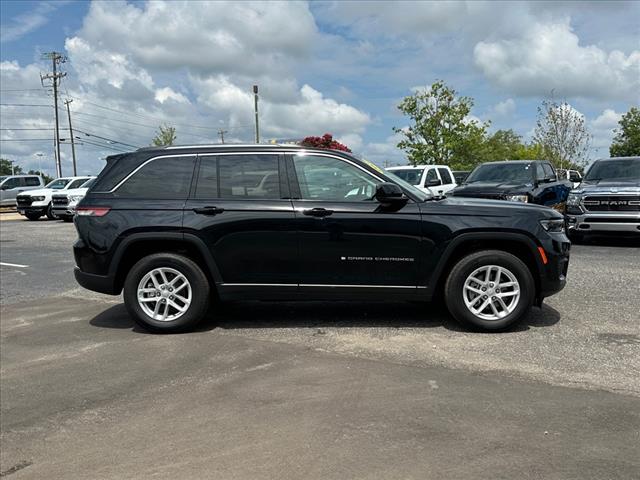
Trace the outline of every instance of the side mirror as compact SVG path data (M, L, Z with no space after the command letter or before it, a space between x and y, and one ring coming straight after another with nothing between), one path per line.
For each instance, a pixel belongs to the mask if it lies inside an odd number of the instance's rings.
M572 182L577 183L582 181L582 178L577 174L570 174L569 179Z
M389 182L385 182L377 185L376 187L375 198L379 203L384 204L391 204L403 202L406 202L407 199L404 195L403 191L397 184Z
M442 185L442 181L439 179L431 179L433 180L428 180L425 185L428 187L432 187Z

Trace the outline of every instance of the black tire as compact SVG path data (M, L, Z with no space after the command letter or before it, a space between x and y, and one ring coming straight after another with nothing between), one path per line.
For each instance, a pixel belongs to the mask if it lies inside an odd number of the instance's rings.
M64 217L60 217L63 221L69 223L67 222L71 222L73 221L73 217L71 216L62 216Z
M37 213L25 213L25 217L29 220L33 221L37 221L41 216L41 214Z
M58 217L53 213L52 208L52 203L49 203L49 204L46 210L46 215L48 219L53 220L58 219Z
M532 306L535 295L535 283L529 268L517 257L509 253L498 250L485 250L473 253L459 260L449 273L445 286L445 301L448 309L455 319L465 326L484 331L501 331L506 329L523 318ZM500 319L492 320L480 318L467 308L463 296L464 281L477 269L489 265L495 265L506 268L514 275L520 286L520 296L515 308L512 312Z
M171 253L160 253L147 256L137 262L127 274L124 284L124 300L126 308L133 319L138 325L147 330L156 333L171 333L182 332L193 329L206 315L210 301L210 285L206 276L197 264L187 257ZM164 267L176 270L186 277L191 286L192 292L192 300L187 310L179 317L171 321L165 321L155 320L140 307L137 297L138 285L146 274L155 269Z

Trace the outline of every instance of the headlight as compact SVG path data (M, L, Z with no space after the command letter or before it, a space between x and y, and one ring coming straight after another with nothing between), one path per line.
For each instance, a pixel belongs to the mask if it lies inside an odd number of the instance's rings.
M565 222L563 218L558 219L554 219L540 220L540 223L544 230L548 232L555 233L565 232Z
M31 199L33 201L41 201L45 200L45 197L43 196L32 196Z
M574 206L578 206L580 203L581 197L579 194L571 193L568 196L567 201L567 205Z
M510 201L514 201L527 203L528 201L528 195L507 195L506 198L506 200Z
M76 203L83 199L85 197L82 195L69 195L68 198L70 203Z

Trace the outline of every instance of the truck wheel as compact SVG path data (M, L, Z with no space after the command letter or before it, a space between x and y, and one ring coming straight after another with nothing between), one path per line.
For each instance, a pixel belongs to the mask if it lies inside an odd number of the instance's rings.
M41 216L39 213L25 213L26 218L32 221L34 221L38 220Z
M456 320L465 325L486 331L502 331L522 318L532 306L535 295L535 284L529 268L517 257L507 252L496 250L486 250L473 253L459 260L449 274L445 286L445 299L447 307Z
M49 204L46 210L46 215L48 219L53 220L59 218L53 213L52 208L52 203L49 203Z
M185 331L193 328L205 317L210 299L210 286L206 276L196 263L186 257L170 253L159 253L147 256L137 262L127 274L124 285L124 299L127 310L137 324L150 331L158 333L171 333Z

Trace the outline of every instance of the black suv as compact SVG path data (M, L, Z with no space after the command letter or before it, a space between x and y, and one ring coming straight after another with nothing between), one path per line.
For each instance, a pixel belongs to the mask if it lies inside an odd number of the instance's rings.
M542 160L513 160L511 161L490 162L482 164L475 168L461 184L448 194L449 196L472 197L515 201L538 204L554 208L563 213L569 193L573 187L573 183L568 179L560 179L550 162Z
M486 330L502 330L521 318L532 306L565 287L570 245L565 233L563 216L553 210L534 205L478 199L434 198L373 164L342 152L281 145L211 146L149 148L107 158L107 164L77 209L75 224L80 237L74 246L77 281L85 288L117 296L123 289L125 305L136 322L153 331L181 331L192 327L206 315L211 300L247 299L290 300L364 299L427 300L444 297L451 313L458 321Z

